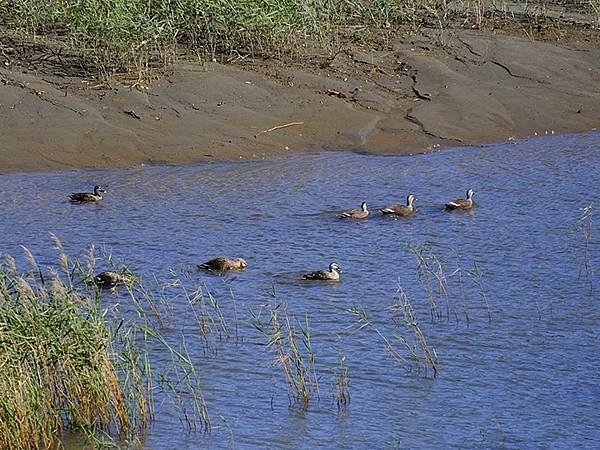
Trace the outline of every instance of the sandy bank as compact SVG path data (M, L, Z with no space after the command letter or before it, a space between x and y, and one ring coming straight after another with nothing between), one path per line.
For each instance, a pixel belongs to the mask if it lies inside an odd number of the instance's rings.
M448 146L481 144L540 134L600 129L600 48L597 37L548 42L473 30L448 30L439 45L439 36L400 37L372 46L355 45L331 55L314 55L290 66L276 61L241 60L231 64L179 64L148 86L130 86L117 83L108 88L65 72L52 57L36 59L17 50L0 57L0 172L34 171L78 167L128 166L143 163L183 163L231 159L253 159L296 151L348 149L379 153L406 153Z

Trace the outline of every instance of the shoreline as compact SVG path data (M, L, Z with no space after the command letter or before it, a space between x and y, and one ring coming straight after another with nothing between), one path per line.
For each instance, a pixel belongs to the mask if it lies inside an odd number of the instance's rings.
M0 65L0 173L34 172L82 168L132 167L142 164L181 164L234 160L254 160L290 153L334 150L376 154L410 154L461 146L484 145L543 135L592 131L600 127L600 35L576 36L556 43L485 31L451 29L444 36L444 45L439 45L439 34L429 29L418 35L400 35L383 43L349 45L334 54L307 54L292 62L245 60L234 63L176 64L146 85L127 86L124 82L100 87L92 80L66 76L52 63L31 70L22 51L22 60Z
M12 171L0 171L0 176L36 174L45 173L49 174L82 170L112 170L136 169L146 167L175 167L225 163L249 163L263 161L273 158L284 158L296 155L314 155L352 153L362 156L385 157L407 157L463 150L469 150L508 144L515 145L527 141L543 140L545 138L554 138L574 136L584 137L590 133L600 133L600 129L578 131L550 134L541 134L517 138L504 141L499 141L476 144L459 145L420 150L396 152L381 152L352 149L327 149L299 150L291 151L275 154L268 154L259 158L240 159L232 158L205 158L194 161L176 162L144 162L120 165L69 167L62 167L51 169Z

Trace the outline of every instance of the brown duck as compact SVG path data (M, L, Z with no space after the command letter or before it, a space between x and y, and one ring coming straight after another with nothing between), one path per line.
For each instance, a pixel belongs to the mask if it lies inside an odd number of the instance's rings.
M329 271L321 270L304 274L300 277L304 280L311 280L334 281L340 281L340 274L342 271L337 263L334 262L329 265Z
M368 217L369 213L366 202L363 202L360 208L356 208L342 212L339 216L341 218L364 219Z
M413 203L416 199L413 194L408 194L406 205L399 204L395 204L387 207L380 210L384 215L394 215L402 217L407 217L413 214L414 210Z
M101 201L103 198L102 194L107 192L100 186L98 185L94 187L94 193L85 192L73 193L69 196L69 200L74 203L97 202Z
M445 204L446 210L457 210L455 209L468 210L473 207L474 203L472 199L474 192L472 189L469 189L466 194L466 199L457 198Z
M240 270L245 269L248 265L246 261L242 258L232 259L222 256L217 257L198 265L197 267L202 270L217 272L221 272L221 273L233 270Z

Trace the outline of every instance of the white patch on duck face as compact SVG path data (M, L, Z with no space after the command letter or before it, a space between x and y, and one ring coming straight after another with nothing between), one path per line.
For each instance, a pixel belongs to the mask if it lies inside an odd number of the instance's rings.
M467 199L471 199L474 193L475 192L471 189L470 188L467 192Z
M367 203L365 202L364 201L361 205L361 210L366 212L367 211L368 211L367 207Z
M98 198L102 198L102 194L107 192L99 185L94 187L94 195L98 197Z

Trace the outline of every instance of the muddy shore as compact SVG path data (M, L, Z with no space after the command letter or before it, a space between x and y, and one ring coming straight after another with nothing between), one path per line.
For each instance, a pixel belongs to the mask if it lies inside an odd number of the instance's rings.
M455 29L440 34L431 30L418 36L398 35L379 43L349 45L334 53L315 54L293 63L240 58L236 61L177 64L151 82L140 84L115 82L108 86L71 73L52 57L40 58L23 54L22 49L0 52L0 173L88 167L132 166L143 163L172 164L222 160L248 160L300 151L345 150L393 154L410 153L461 145L476 145L538 135L600 129L600 50L598 30L562 39L537 39L491 31Z

